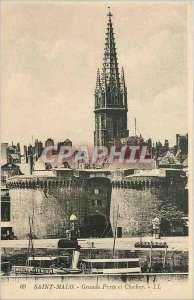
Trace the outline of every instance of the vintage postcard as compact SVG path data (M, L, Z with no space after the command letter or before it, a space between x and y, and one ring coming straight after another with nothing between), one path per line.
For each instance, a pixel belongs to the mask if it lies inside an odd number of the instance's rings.
M193 35L193 1L22 1L1 1L1 244L1 299L8 299L193 299L193 102Z

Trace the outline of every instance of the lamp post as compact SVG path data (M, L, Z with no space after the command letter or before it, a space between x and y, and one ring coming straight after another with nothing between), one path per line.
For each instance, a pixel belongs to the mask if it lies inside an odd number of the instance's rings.
M76 240L77 238L77 234L76 225L77 219L76 215L72 214L70 217L70 224L71 236L71 240Z
M153 230L153 234L155 238L159 238L160 240L160 220L156 215L152 221Z

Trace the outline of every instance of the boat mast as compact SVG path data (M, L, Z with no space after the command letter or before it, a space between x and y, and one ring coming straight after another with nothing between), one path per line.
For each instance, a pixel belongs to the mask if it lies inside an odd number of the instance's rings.
M149 269L149 274L151 272L152 268L152 253L153 243L151 240L150 254L150 258Z
M34 250L33 239L32 228L33 222L33 218L32 216L32 220L30 216L29 217L29 223L30 231L29 236L28 251L28 258L29 258L31 253L32 253L33 260L34 262ZM28 267L29 265L29 260L28 261Z
M167 249L167 245L166 243L165 252L163 264L163 269L165 269L166 265Z
M117 210L116 222L114 230L114 234L113 247L113 258L115 255L115 247L117 232L117 226L119 214L119 204Z

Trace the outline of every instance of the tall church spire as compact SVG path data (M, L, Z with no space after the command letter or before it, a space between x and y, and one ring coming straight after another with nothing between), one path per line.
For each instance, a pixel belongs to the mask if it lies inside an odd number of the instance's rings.
M109 7L108 19L106 37L105 41L103 69L102 72L102 84L104 88L111 86L111 87L115 86L115 87L119 88L120 84L119 74L117 58L116 47L114 35L114 31L112 21L112 15Z
M124 70L122 69L121 80L119 76L119 71L117 57L116 46L115 42L114 33L112 21L112 15L109 8L107 28L105 43L103 64L102 69L102 73L101 77L98 69L97 76L95 92L95 120L94 143L96 145L103 145L108 146L117 144L122 138L128 137L129 132L127 128L127 90L125 82Z

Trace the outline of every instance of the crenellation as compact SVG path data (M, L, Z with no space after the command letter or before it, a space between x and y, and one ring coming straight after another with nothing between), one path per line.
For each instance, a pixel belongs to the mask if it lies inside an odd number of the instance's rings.
M99 216L104 218L104 223L102 223L102 228L99 228L99 232L103 232L106 222L109 222L110 205L111 195L111 184L110 179L100 176L90 178L88 171L83 173L78 177L74 177L72 172L72 178L66 177L62 179L62 173L61 171L59 177L51 178L46 178L34 176L29 178L20 177L10 178L8 184L10 188L10 194L12 205L11 209L12 213L11 221L14 234L19 238L26 238L28 233L28 217L34 215L34 224L33 232L37 238L64 237L69 226L70 226L69 219L72 213L76 214L79 221L78 228L79 226L82 236L88 237L89 231L88 223L92 217ZM21 227L17 219L23 219L24 221Z
M12 219L11 220L15 235L20 238L25 236L27 229L27 221L24 222L25 226L19 229L18 216L26 219L36 211L35 222L41 226L36 225L34 230L35 234L38 238L45 237L57 237L64 236L69 226L69 218L72 213L76 214L81 236L86 237L96 232L91 233L88 224L93 221L93 227L97 226L96 223L100 223L105 226L106 222L110 222L114 228L115 213L119 204L119 215L118 226L122 227L123 235L126 236L137 235L143 224L143 231L149 232L153 215L158 212L163 205L171 203L186 212L187 208L187 194L185 190L186 181L180 176L181 172L177 171L169 176L143 176L137 173L126 172L126 170L119 170L118 177L113 173L117 171L108 172L103 170L96 172L92 170L79 170L79 176L74 176L75 172L67 172L64 169L64 177L62 176L63 170L59 171L56 176L45 177L41 176L18 176L8 179L8 184L10 191ZM103 218L100 222L98 218ZM55 225L51 224L55 221Z

